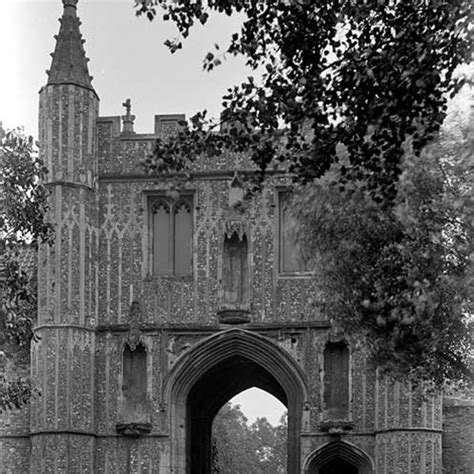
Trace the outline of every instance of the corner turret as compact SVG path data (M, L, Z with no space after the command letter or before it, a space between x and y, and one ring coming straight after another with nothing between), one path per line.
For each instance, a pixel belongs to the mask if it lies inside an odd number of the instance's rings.
M98 186L97 125L99 99L92 86L76 10L77 0L63 0L64 9L46 86L40 90L39 121L40 155L48 169L47 182L50 192L48 203L48 218L55 228L55 239L52 245L40 244L38 255L38 318L31 350L31 358L39 363L32 366L32 380L41 392L41 401L36 400L32 403L31 430L35 435L32 444L31 466L52 466L64 472L95 472L93 446L95 441L94 402L95 327L98 319L97 283L98 279ZM66 434L65 442L57 443L56 432ZM75 377L79 374L80 382L76 384Z
M61 24L59 33L55 36L56 44L52 57L52 63L49 71L47 84L40 90L39 131L40 153L49 170L48 181L73 183L93 188L97 188L97 167L96 142L99 99L92 85L87 65L88 61L83 45L84 41L80 31L80 21L77 15L77 0L63 0L63 15L59 20Z

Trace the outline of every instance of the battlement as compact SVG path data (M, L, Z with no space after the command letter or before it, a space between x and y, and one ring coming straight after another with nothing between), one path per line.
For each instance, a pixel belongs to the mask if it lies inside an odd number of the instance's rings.
M181 126L181 122L187 119L185 114L156 114L154 117L154 130L150 133L138 133L133 130L133 121L135 116L131 115L119 116L121 115L111 116L106 116L98 117L97 122L99 129L99 133L107 133L109 137L118 140L153 140L159 138L165 139L176 134ZM131 127L126 127L131 124Z
M103 177L107 175L147 175L140 163L151 153L156 139L167 139L177 134L182 126L182 122L186 120L185 114L158 114L154 116L154 130L150 133L136 133L133 126L135 116L130 113L131 104L128 99L123 104L126 109L126 114L122 116L99 116L96 121L96 128L98 148L98 159L99 175ZM232 170L248 171L255 170L257 167L248 154L228 151L218 156L208 156L202 155L192 163L190 172L220 172Z

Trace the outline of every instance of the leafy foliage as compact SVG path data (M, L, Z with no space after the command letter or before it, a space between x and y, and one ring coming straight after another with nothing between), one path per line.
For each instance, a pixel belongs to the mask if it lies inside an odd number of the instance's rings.
M473 34L474 5L468 0L369 0L362 2L325 0L320 2L301 1L215 0L192 2L181 0L136 0L137 15L145 15L152 21L161 9L163 21L174 21L184 39L196 23L206 24L210 14L217 12L229 15L240 11L246 15L240 32L233 34L230 44L224 52L208 53L204 61L205 70L217 67L225 55L245 55L249 66L257 72L264 71L260 82L250 77L243 83L229 90L224 98L222 119L224 130L216 134L204 111L191 118L191 126L184 124L178 139L168 142L157 140L154 152L144 163L151 173L183 170L201 153L217 155L228 149L249 153L259 170L256 182L261 182L271 163L283 163L299 182L304 184L324 175L338 159L336 145L342 142L349 154L343 166L338 167L338 180L342 185L353 180L362 182L374 200L390 203L395 198L403 154L403 144L409 136L416 156L433 137L445 117L447 97L461 88L464 79L453 77L456 66L471 59L474 47ZM172 53L182 48L182 40L166 41Z
M287 433L287 423L286 416L283 416L279 424L276 428L270 424L266 418L258 418L250 427L254 447L256 451L259 461L259 472L263 474L270 474L285 473L287 469L286 463Z
M2 251L0 257L3 268L3 276L0 315L2 333L0 343L3 349L0 364L2 371L0 379L0 409L22 406L32 393L28 376L14 374L15 370L5 370L15 362L22 358L21 366L26 375L28 363L23 356L29 353L29 342L33 336L32 327L37 308L36 268L21 268L21 260L25 252L36 251L38 241L51 242L53 238L53 227L45 220L48 192L42 181L46 173L46 168L38 157L35 144L32 137L26 137L20 129L7 133L2 140L0 150L0 185L3 193L2 206L0 212L0 242ZM19 352L15 346L22 346L23 350Z
M19 249L15 249L4 255L5 261L5 289L2 295L2 318L4 318L4 325L5 333L8 339L12 340L20 346L27 345L33 336L32 327L37 307L37 293L36 283L31 275L21 269L17 259L19 256Z
M274 474L286 472L286 447L287 433L286 418L283 417L279 426L274 427L264 418L259 418L249 426L246 418L238 406L233 406L228 402L220 411L214 420L213 429L213 473L258 474Z
M1 144L0 158L1 162L1 176L4 199L1 216L0 227L2 234L2 240L7 244L14 244L19 241L29 240L34 247L38 240L49 241L52 237L52 229L50 224L46 222L44 218L47 207L47 198L49 193L42 181L48 171L38 156L36 146L32 137L26 137L20 129L7 133Z
M220 124L209 121L205 111L196 114L173 141L157 140L154 152L143 162L149 173L183 172L191 167L200 154L219 155L229 150L248 154L256 165L255 186L261 185L269 168L285 169L304 190L296 206L300 224L298 239L312 261L327 297L329 317L347 333L366 340L372 358L394 377L433 381L436 385L469 377L467 354L472 346L469 334L469 286L472 281L472 201L469 197L465 160L456 162L456 146L443 150L445 160L424 151L437 135L446 116L448 100L460 90L466 79L455 73L458 66L471 60L474 50L474 3L463 0L369 0L365 2L221 0L204 2L137 0L137 14L153 19L161 12L164 21L173 21L184 39L196 23L206 24L211 13L245 14L243 24L223 53L218 47L204 58L204 69L213 70L226 55L242 55L261 79L249 78L226 93ZM182 47L181 39L166 42L173 54Z
M362 183L355 181L341 189L329 176L305 187L295 200L294 209L299 225L297 237L307 256L311 260L318 280L327 298L327 312L336 325L355 338L366 341L370 356L382 370L399 379L431 382L438 389L450 381L468 381L472 376L469 365L472 354L472 264L474 219L474 201L466 173L454 174L452 163L440 159L441 147L433 147L418 157L407 151L393 207L386 207L373 200ZM468 155L464 154L464 171L472 170Z
M34 391L31 386L31 382L29 377L16 376L8 380L7 381L4 372L0 376L1 391L0 389L0 413L4 410L20 409L21 408L28 403Z

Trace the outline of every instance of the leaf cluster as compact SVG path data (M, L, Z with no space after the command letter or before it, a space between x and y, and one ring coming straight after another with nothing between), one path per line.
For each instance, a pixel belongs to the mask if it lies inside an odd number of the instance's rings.
M35 247L38 240L48 241L52 239L52 226L44 220L47 208L47 198L50 193L42 181L46 175L47 170L44 164L37 154L37 149L32 137L26 137L20 129L7 133L1 144L0 153L0 173L3 195L2 210L0 216L0 230L4 243L13 245L18 241L28 241Z
M4 282L5 288L1 297L1 307L3 327L4 333L8 340L12 341L21 346L25 345L28 346L30 341L33 337L33 323L36 317L37 305L37 289L36 280L30 275L20 268L18 261L18 248L13 256L11 248L9 252L3 255L6 262L4 269Z
M53 238L53 228L46 220L48 190L43 183L47 170L37 154L36 146L32 137L26 137L21 130L15 130L6 134L2 141L0 149L0 165L2 196L2 208L0 212L0 234L5 283L6 288L1 297L1 309L6 322L6 334L21 345L29 342L32 336L32 321L36 314L36 284L33 271L28 272L21 268L19 262L20 256L28 247L36 250L38 241L51 242Z
M286 472L286 449L287 433L286 418L282 418L280 425L273 427L266 418L259 418L250 425L238 406L233 406L228 403L220 410L213 423L213 473L260 474L264 473L273 474Z
M225 53L231 55L243 55L252 69L264 72L259 82L252 77L230 90L224 98L221 134L214 133L215 124L198 117L171 143L160 142L144 164L151 173L160 172L162 161L173 155L189 166L201 153L218 154L224 149L247 152L263 174L271 162L285 164L298 182L306 183L325 174L338 159L336 144L341 143L348 149L348 160L338 170L340 183L363 180L373 199L391 203L396 195L405 139L411 136L415 155L432 140L445 116L447 98L461 87L463 80L452 75L457 66L471 59L474 45L473 34L474 5L467 0L371 0L360 2L327 0L320 2L301 1L215 0L191 2L183 0L136 0L136 12L153 20L161 11L163 20L174 22L184 39L196 23L205 24L212 13L245 13L241 31L234 33ZM205 68L210 69L217 66L215 53L209 53L204 60ZM167 43L173 53L183 46L180 40Z
M341 187L329 176L305 187L294 201L294 211L298 220L297 238L307 257L311 261L319 283L325 295L328 315L345 333L364 341L374 364L396 379L428 383L439 389L449 382L471 381L472 339L472 257L474 250L472 238L474 229L472 189L457 182L454 187L446 178L452 171L450 162L442 162L434 149L418 157L411 153L406 154L393 206L387 207L375 201L362 183L352 182L350 186Z
M18 377L8 381L2 373L0 376L0 413L5 410L19 409L28 403L33 393L29 377Z
M32 328L37 312L36 264L31 268L22 268L22 261L25 254L31 251L36 252L38 242L51 242L54 238L52 225L46 221L48 190L43 181L47 170L37 155L37 148L32 137L26 137L20 128L6 134L2 139L0 146L0 188L2 192L0 215L0 262L2 266L2 292L0 298L0 312L2 357L0 361L2 372L0 379L0 409L20 407L26 403L32 393L28 376L18 376L11 371L7 374L5 367L12 365L17 360L16 347L21 346L27 353L33 334Z

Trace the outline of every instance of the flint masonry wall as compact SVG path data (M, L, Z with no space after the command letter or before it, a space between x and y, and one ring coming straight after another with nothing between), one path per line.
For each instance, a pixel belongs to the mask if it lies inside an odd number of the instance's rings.
M149 195L167 192L169 177L148 177L143 172L139 161L151 151L153 135L121 137L118 117L97 119L98 173L96 201L75 200L73 194L78 188L54 190L50 214L59 218L60 239L52 249L43 249L39 260L45 262L40 271L42 313L40 319L42 340L32 348L32 371L43 395L32 404L30 433L19 418L4 429L3 451L9 464L19 472L38 472L171 472L173 444L169 403L164 393L164 386L177 361L199 343L230 326L218 323L218 311L222 305L220 286L224 234L227 230L244 226L249 241L251 290L250 303L250 322L238 327L264 336L287 352L306 375L308 398L303 408L301 427L301 467L311 473L319 453L338 440L363 452L374 472L441 472L441 405L439 399L426 399L418 392L377 376L357 341L347 337L351 351L350 370L350 405L346 428L323 416L324 345L335 336L325 318L316 281L309 275L283 276L278 273L278 191L288 183L284 175L272 175L262 192L237 211L228 205L229 184L236 169L243 173L251 171L251 165L243 155L226 155L217 160L199 159L186 188L194 197L193 276L182 278L152 276L147 263L148 242L147 201ZM117 426L126 416L121 389L123 349L130 330L132 301L139 301L140 307L138 325L147 353L148 392L150 401L146 415L152 430L142 437L130 438L117 433ZM444 472L451 472L459 453L454 451L467 439L460 428L462 415L452 415L445 423L445 442ZM83 240L88 234L80 224L80 212L90 216L97 215L98 230L93 232L97 252ZM85 279L82 298L73 274L78 268L90 269L91 278ZM75 245L89 249L82 268ZM44 283L54 281L57 267L61 276L59 288ZM466 449L461 449L463 466L470 461ZM446 437L458 425L458 439ZM58 311L57 300L63 307L74 307L74 311ZM84 322L84 329L75 329L75 319ZM336 430L328 429L328 421L336 424ZM25 418L27 411L12 416ZM79 310L81 298L88 303Z
M471 400L465 400L447 397L443 400L443 472L457 474L472 474L474 470L474 402Z
M90 201L86 215L98 215L98 230L94 235L99 250L96 254L92 246L83 266L92 272L83 289L88 306L73 313L57 311L54 301L68 306L68 296L80 298L77 285L69 272L81 267L75 263L75 228L79 229L75 200L66 198L71 191L55 192L51 210L52 216L60 216L60 260L50 260L57 257L57 247L39 255L47 263L40 271L40 281L51 281L58 264L63 270L59 296L54 286L43 286L39 296L45 309L41 316L43 340L32 349L32 371L44 394L33 402L30 433L32 448L21 421L15 422L15 440L4 438L3 449L9 464L21 472L27 472L25 458L30 458L32 472L120 472L170 472L173 444L170 434L170 410L162 389L177 360L200 342L230 326L219 324L217 313L222 304L219 292L224 234L229 227L245 226L251 254L251 314L249 323L239 327L266 337L287 352L302 369L307 379L308 399L303 409L301 429L301 462L311 472L314 455L338 439L365 452L375 472L441 472L441 407L439 399L423 399L420 393L376 376L359 344L348 337L351 353L349 429L331 431L323 414L323 353L326 342L333 337L319 300L317 283L308 275L285 277L278 274L277 193L287 182L284 176L273 175L261 193L237 212L228 206L228 189L234 170L252 170L244 156L228 155L217 161L198 159L192 180L184 187L194 195L194 269L192 278L152 277L146 264L148 223L146 200L150 194L167 192L168 177L151 178L142 173L140 161L152 148L152 136L122 137L117 118L98 119L98 168L97 201ZM121 388L123 347L129 335L131 300L140 302L139 330L148 355L148 381L150 433L140 438L127 438L116 432L116 425L124 418ZM452 469L454 455L448 452L460 443L451 441L445 436L448 455L444 459L446 473ZM74 329L67 321L83 313L86 331ZM459 421L446 421L445 432ZM60 429L74 426L74 433L67 434Z
M139 299L142 311L141 328L149 355L149 390L153 407L151 414L153 444L129 441L130 461L166 468L169 449L169 414L162 394L163 384L178 357L205 338L226 327L218 324L217 314L222 304L219 294L224 234L229 226L245 226L251 254L251 322L243 327L268 337L291 354L307 375L310 395L303 418L302 460L321 446L334 440L334 435L322 430L323 353L329 334L316 283L309 275L286 277L278 274L277 193L288 182L283 175L270 177L262 193L246 204L243 212L228 208L228 188L235 170L245 173L253 169L246 156L228 154L216 159L198 158L190 182L183 188L194 195L193 278L153 277L147 265L148 241L147 198L154 193L166 193L169 181L167 177L149 177L143 174L140 162L152 148L152 135L120 136L119 117L108 117L98 120L100 256L99 261L99 323L97 337L97 429L110 440L99 440L99 462L110 465L117 461L115 454L114 427L120 416L120 390L121 352L127 335L130 302ZM368 366L363 351L352 340L350 420L353 426L341 436L365 451L381 469L415 472L425 466L426 472L440 472L440 401L423 402L419 395L405 387L377 379L374 370ZM156 446L161 446L161 456L157 454Z
M25 473L29 472L30 449L29 406L20 410L15 410L0 414L0 473Z
M167 177L150 178L143 174L140 162L151 149L152 141L150 136L119 137L118 118L108 117L98 121L100 221L99 284L100 302L97 353L97 380L102 381L97 388L98 431L106 436L115 437L115 426L121 415L120 385L121 353L128 329L130 301L134 299L140 301L143 339L148 348L149 391L153 408L151 418L153 443L130 444L133 455L152 466L160 465L163 473L169 466L169 414L162 396L163 383L178 357L200 341L225 327L218 324L217 312L221 308L220 281L224 236L229 227L244 228L249 242L251 290L251 322L247 327L273 339L296 358L303 368L313 363L308 354L314 338L324 338L328 327L314 296L317 289L311 278L279 278L275 266L276 238L275 234L277 187L286 183L284 177L275 177L260 196L251 201L242 213L228 208L228 189L235 169L246 172L252 169L246 157L235 155L223 157L220 162L207 159L198 160L192 179L184 190L193 193L193 276L182 278L152 276L147 264L148 243L147 198L154 193L166 193L169 181ZM99 449L99 463L111 465L116 456L113 442L104 440ZM317 385L320 372L315 372ZM306 323L312 319L314 328Z

